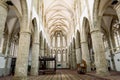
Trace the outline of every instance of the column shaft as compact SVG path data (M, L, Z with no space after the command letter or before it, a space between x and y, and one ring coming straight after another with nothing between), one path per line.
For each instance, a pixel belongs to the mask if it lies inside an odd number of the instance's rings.
M99 30L95 30L91 32L92 42L93 44L93 48L95 53L94 58L95 56L95 62L97 74L101 75L102 76L108 75L107 62L105 56L105 52L103 44L102 35L100 31Z
M71 60L73 60L73 64L71 65L73 65L73 69L76 69L77 66L76 61L76 53L74 48L72 51L72 55L73 59Z
M69 61L70 69L72 69L72 63L73 65L72 59L73 61L72 56L72 52L71 47L70 45L69 52Z
M31 71L31 75L38 75L39 63L39 43L33 43L32 50L32 58Z
M76 48L76 60L78 61L76 61L78 65L80 64L82 60L81 49L82 48Z
M87 65L87 72L90 72L91 70L90 61L90 57L89 53L88 44L87 42L81 42L82 55L83 60L85 60Z
M44 56L44 49L40 49L40 56Z
M72 53L72 60L73 64L71 65L73 65L73 69L76 69L77 66L76 61L76 57L75 46L75 42L74 39L71 47Z
M44 38L42 38L40 42L41 44L40 52L40 56L45 56L44 45Z
M48 49L47 51L48 47L47 49L47 43L45 43L44 46L44 53L46 57L48 54Z
M31 36L29 32L21 32L20 35L19 43L19 47L17 57L16 66L15 73L15 77L18 77L18 79L21 78L19 79L26 77L27 77L28 63L29 47L30 45L30 36Z

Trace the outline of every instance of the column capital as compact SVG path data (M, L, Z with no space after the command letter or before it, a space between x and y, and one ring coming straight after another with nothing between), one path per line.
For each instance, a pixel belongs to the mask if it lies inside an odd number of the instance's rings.
M90 31L91 34L95 33L99 33L97 32L101 33L102 32L98 29L94 29Z
M20 34L31 34L31 32L29 31L20 31Z
M78 48L74 48L76 49L80 49L82 47L76 47Z
M37 42L33 42L33 44L39 45L41 43Z
M86 41L81 41L81 44L86 44L88 42Z
M8 10L8 6L6 2L4 1L6 0L0 0L0 6L1 6L7 10Z

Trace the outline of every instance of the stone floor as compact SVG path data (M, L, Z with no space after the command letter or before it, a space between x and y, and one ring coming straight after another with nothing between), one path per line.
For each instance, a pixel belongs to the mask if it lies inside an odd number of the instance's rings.
M120 80L120 72L110 72L110 75L105 77L100 77L100 76L95 74L95 72L88 73L84 75L82 74L77 74L77 72L72 70L57 70L56 74L50 74L35 76L30 76L29 75L28 80ZM4 77L0 78L0 80L12 80L12 76L7 76L9 77Z

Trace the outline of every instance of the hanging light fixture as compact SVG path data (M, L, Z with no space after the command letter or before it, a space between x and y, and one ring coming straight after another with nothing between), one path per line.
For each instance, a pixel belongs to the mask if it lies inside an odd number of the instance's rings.
M114 5L118 3L118 0L112 0L112 5Z

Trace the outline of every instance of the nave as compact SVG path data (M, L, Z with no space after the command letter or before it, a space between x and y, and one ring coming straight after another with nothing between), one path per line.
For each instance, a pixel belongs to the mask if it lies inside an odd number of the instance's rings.
M0 0L0 20L1 18L0 25L0 76L2 80L15 80L13 79L20 80L37 80L35 79L41 80L45 79L56 80L56 78L60 79L81 80L79 79L88 80L96 80L99 78L92 75L103 76L102 77L102 80L104 80L103 77L108 79L115 80L120 79L118 75L120 71L120 0ZM56 74L46 75L39 75L40 69L52 69L50 68L61 69L70 69L68 70L58 70ZM56 58L54 62L48 60L46 63L46 58ZM78 74L76 73L81 71L85 72L85 75ZM81 67L85 67L83 71ZM11 74L15 76L7 76ZM95 73L91 71L96 70ZM43 60L40 58L45 58ZM91 76L87 74L92 74ZM84 66L83 64L84 61Z
M28 80L119 80L120 78L119 74L120 76L120 72L110 72L110 75L105 77L101 77L95 74L95 72L91 72L86 74L78 74L75 70L63 69L59 69L61 70L57 70L56 73L57 74L51 74L49 73L44 75L34 76L28 76ZM0 80L13 80L13 76L9 76L7 77L1 77Z

